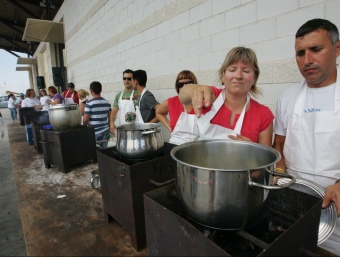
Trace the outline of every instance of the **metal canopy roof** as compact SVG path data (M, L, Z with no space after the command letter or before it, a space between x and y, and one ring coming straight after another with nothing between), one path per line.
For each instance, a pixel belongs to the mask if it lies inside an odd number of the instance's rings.
M26 54L32 57L39 44L38 42L28 41L23 41L23 35L25 30L25 26L28 18L47 20L53 20L64 0L0 0L0 48L18 57L20 57L13 52L18 52Z

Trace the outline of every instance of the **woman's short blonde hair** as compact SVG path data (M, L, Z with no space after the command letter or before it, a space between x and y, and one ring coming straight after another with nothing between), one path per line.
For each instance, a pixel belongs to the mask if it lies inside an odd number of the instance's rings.
M221 82L224 75L225 70L231 65L239 61L240 60L246 64L248 64L254 69L255 77L255 81L250 90L250 94L256 95L261 94L261 90L256 86L256 83L260 74L257 58L255 53L252 49L243 47L236 47L229 51L221 67L218 72L219 76L219 80L220 78Z
M89 96L89 92L83 89L80 89L76 92L78 92L78 96L81 96L82 98L86 98L86 96Z

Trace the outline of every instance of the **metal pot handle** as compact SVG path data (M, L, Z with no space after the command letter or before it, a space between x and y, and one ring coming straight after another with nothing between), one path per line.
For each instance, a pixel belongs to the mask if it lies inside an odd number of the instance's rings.
M267 167L265 170L273 176L277 176L291 179L292 180L288 183L280 185L267 186L259 183L257 183L251 180L250 172L248 169L249 186L254 186L262 188L271 190L274 189L280 189L285 188L290 186L296 182L296 178L294 176L287 174L282 173L278 173L274 171L270 171Z
M146 135L160 132L160 130L156 128L153 130L144 131L140 134L145 135Z
M69 110L73 110L77 109L77 104L70 104L69 107L68 111Z
M159 187L170 184L176 181L174 180L176 179L172 179L164 182L163 183L157 182L151 179L149 179L149 182L154 185L158 187Z

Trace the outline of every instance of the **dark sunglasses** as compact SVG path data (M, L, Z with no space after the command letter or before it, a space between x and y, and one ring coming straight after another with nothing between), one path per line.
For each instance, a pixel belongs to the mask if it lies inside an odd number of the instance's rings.
M133 79L130 77L123 77L123 80L126 80L131 81Z
M182 88L184 85L189 84L194 84L194 82L192 81L188 81L184 82L177 82L176 85L177 88Z

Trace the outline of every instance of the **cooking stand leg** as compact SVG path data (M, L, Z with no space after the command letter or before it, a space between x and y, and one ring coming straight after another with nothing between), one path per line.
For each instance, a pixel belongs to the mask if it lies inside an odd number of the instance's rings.
M146 247L146 236L144 235L137 235L134 233L130 233L132 247L137 251L141 251L140 250Z
M115 220L108 212L104 211L104 216L105 220L109 223L116 221Z

